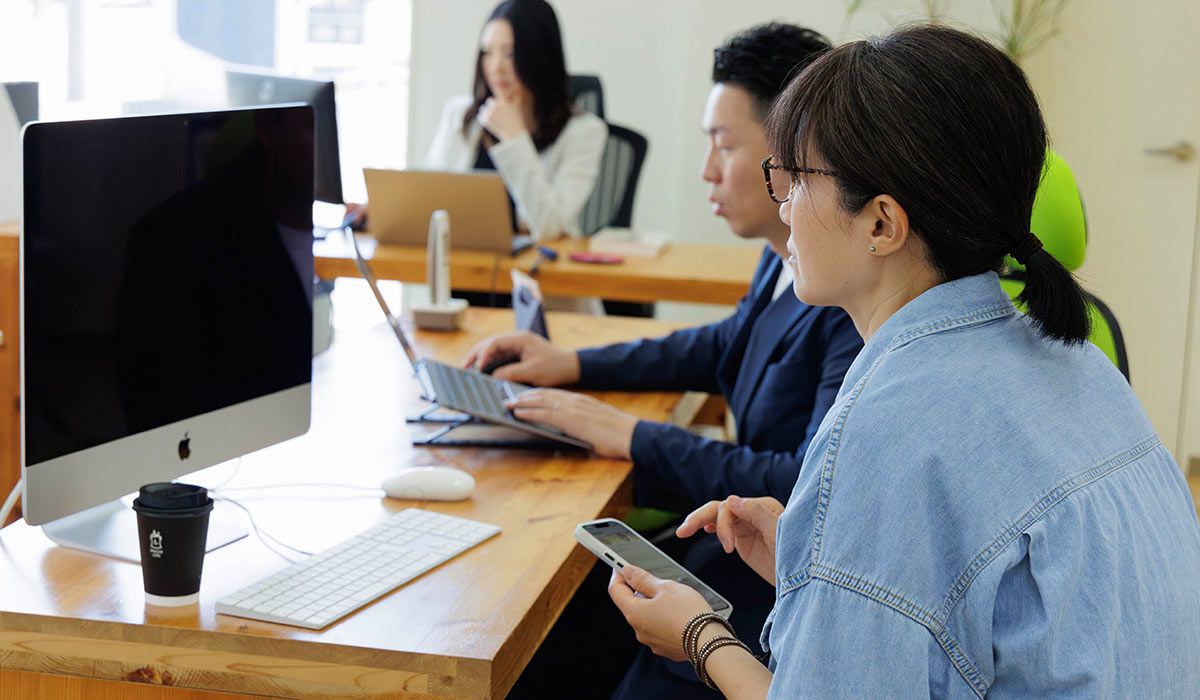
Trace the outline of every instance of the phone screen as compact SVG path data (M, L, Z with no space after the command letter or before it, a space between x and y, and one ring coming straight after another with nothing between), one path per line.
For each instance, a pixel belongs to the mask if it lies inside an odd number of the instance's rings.
M601 523L594 525L585 525L586 531L596 539L609 548L625 562L639 567L659 578L676 581L692 588L701 594L716 612L728 607L728 603L707 586L694 577L685 569L627 527L619 523Z

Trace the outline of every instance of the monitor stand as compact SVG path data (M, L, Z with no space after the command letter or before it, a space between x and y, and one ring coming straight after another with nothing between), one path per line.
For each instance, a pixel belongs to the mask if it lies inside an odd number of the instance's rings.
M136 515L129 505L118 499L41 525L43 533L56 544L140 564L141 560ZM247 536L247 531L218 503L210 515L205 552L209 552Z

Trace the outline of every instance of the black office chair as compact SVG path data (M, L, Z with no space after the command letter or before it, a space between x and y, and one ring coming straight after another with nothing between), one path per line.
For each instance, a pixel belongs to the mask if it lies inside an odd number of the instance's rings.
M571 97L577 106L594 114L602 119L604 118L603 94L599 77L590 75L570 76L569 92Z
M640 173L648 148L648 142L643 136L628 128L613 124L608 124L609 134L592 194L580 214L579 222L583 235L590 235L607 226L629 227L631 222L633 202Z
M643 136L628 128L609 123L609 136L600 164L600 170L592 194L580 214L579 222L583 235L590 235L607 226L629 227L631 223L633 203L637 185L648 148L648 142ZM604 300L604 306L607 314L643 317L653 317L654 303L648 303Z

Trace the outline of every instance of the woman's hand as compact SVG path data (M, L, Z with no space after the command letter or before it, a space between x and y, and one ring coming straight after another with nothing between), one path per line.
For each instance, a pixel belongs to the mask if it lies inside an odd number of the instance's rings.
M494 96L487 99L480 108L477 115L477 121L494 136L500 141L506 141L521 135L529 130L525 120L522 102L515 99L505 99Z
M346 203L343 221L347 226L353 226L360 223L363 219L367 212L367 205L363 203Z
M784 506L776 499L769 497L747 498L731 495L723 501L711 501L687 516L676 532L677 536L683 538L689 537L702 529L709 533L716 533L726 553L732 553L736 549L739 555L753 570L770 583L775 584L775 561L776 527Z
M556 386L578 382L580 375L580 364L577 354L573 351L558 348L542 337L527 331L521 331L492 336L478 343L468 352L461 365L467 369L473 367L480 370L499 362L511 363L495 369L492 374L495 378L538 386Z
M555 389L535 389L521 393L507 401L506 405L518 419L552 426L572 436L591 443L596 454L603 457L630 459L632 436L639 419L612 406L587 395Z
M647 646L656 654L675 661L685 660L681 637L684 627L690 619L699 613L712 611L711 607L697 591L681 583L658 578L635 566L627 565L619 572L614 570L608 589L611 598L636 633L637 640Z

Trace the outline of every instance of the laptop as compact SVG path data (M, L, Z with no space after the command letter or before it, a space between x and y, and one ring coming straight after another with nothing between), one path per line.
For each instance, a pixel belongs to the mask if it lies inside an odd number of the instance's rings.
M427 399L440 407L454 410L482 421L513 429L545 439L589 450L593 447L590 443L574 438L551 426L518 420L504 405L504 401L532 387L518 383L500 380L475 370L469 370L428 359L420 358L398 319L393 315L378 288L377 281L359 251L353 235L349 234L354 246L355 264L370 288L410 363Z
M491 171L477 171L462 173L413 170L386 170L365 168L363 172L369 201L368 233L381 243L425 247L427 240L428 223L433 212L442 208L449 213L451 229L450 249L480 250L514 254L531 246L530 236L515 234L507 191L500 175Z

